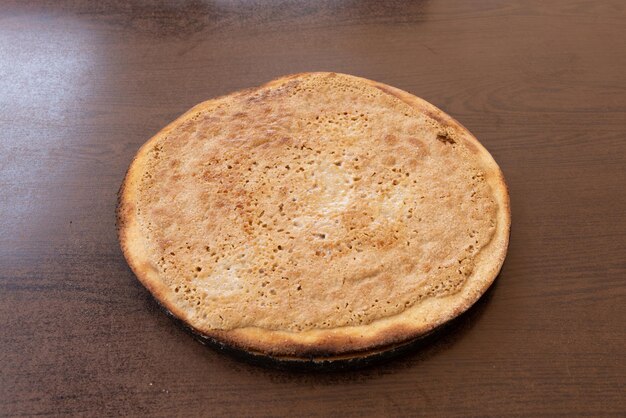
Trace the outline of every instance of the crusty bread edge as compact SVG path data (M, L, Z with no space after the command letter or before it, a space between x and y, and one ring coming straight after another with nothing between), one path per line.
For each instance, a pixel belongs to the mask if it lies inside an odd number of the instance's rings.
M493 239L477 256L475 269L460 292L441 298L430 298L396 315L380 319L366 325L351 326L329 329L317 329L301 332L277 331L254 327L226 330L202 329L194 326L183 310L177 307L171 298L171 291L160 278L156 267L151 262L136 214L137 186L141 179L145 160L153 144L199 112L212 107L220 98L213 99L197 105L164 128L140 148L130 166L118 194L117 222L120 245L127 262L139 280L167 310L190 326L196 333L240 349L277 358L296 359L358 357L420 337L459 315L471 307L490 286L500 271L507 252L511 220L509 196L503 174L491 155L466 128L435 106L407 92L381 83L358 77L345 75L373 86L415 108L452 132L454 139L462 141L471 152L478 157L498 205L496 230ZM301 73L279 78L257 88L244 90L233 94L248 94L258 89L277 87L288 81L312 73ZM324 73L331 77L335 73Z

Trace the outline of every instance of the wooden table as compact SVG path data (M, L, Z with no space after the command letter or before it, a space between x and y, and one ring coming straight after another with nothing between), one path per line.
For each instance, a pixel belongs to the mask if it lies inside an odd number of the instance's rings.
M2 2L0 16L0 415L34 415L283 416L552 415L626 415L626 23L626 4L622 1L290 1L107 1ZM397 360L361 370L329 373L280 371L250 365L200 345L165 316L127 267L117 244L114 214L117 190L137 147L171 120L199 101L264 82L286 73L328 69L362 76L403 88L441 107L467 126L493 154L505 173L512 199L513 229L507 261L494 287L472 310L434 340Z

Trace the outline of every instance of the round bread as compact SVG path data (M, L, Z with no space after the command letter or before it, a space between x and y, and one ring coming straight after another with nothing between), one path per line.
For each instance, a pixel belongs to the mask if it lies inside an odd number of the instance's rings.
M129 169L119 194L118 233L124 256L140 281L166 309L199 334L237 349L281 359L324 359L362 357L396 347L423 335L466 311L488 288L500 270L506 254L510 225L509 197L502 173L493 158L463 126L426 101L393 87L354 76L332 73L302 73L281 78L264 85L201 103L163 129L139 150Z

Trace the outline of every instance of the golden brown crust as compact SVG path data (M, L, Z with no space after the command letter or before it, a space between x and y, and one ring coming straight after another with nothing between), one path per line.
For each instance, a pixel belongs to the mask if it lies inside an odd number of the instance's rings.
M174 301L171 288L165 284L144 243L144 233L137 217L138 189L142 179L148 155L153 145L199 113L214 106L219 99L211 100L198 105L170 124L141 147L131 165L120 190L117 216L119 240L124 254L131 268L143 285L174 315L187 323L197 332L238 348L277 357L293 358L342 358L362 355L399 344L423 335L462 313L475 303L491 284L499 272L506 254L510 225L510 207L508 193L501 171L489 153L465 128L445 113L423 100L399 89L369 80L343 75L375 87L409 105L447 130L442 134L444 140L462 141L464 146L475 156L477 163L485 174L485 180L490 186L497 208L496 214L497 220L496 229L491 240L476 256L476 266L461 290L443 298L429 298L395 315L381 318L365 324L326 328L308 329L301 331L268 329L257 327L247 327L228 329L203 328L193 321L192 317ZM306 73L280 78L258 88L237 93L242 96L249 96L268 87L277 87L296 79L311 75Z

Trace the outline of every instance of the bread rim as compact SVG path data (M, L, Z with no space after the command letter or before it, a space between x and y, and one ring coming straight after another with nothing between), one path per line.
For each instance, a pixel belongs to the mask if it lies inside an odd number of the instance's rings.
M463 141L466 147L476 158L493 193L493 197L498 205L496 230L492 239L476 256L476 267L461 290L454 294L440 298L432 297L395 315L379 319L365 325L351 326L295 332L249 327L230 330L218 330L195 327L183 311L176 306L169 297L171 290L161 281L157 268L152 264L143 244L142 230L136 217L136 204L137 188L143 172L144 162L152 145L175 129L198 112L208 108L223 96L200 103L169 124L141 147L131 163L118 193L117 222L118 237L122 251L130 267L139 280L169 313L181 320L199 336L245 351L280 359L293 360L325 359L358 357L399 345L423 336L469 309L491 285L499 273L504 261L508 246L511 221L509 193L502 172L492 156L469 131L454 119L430 103L403 90L378 82L359 77L342 74L373 86L413 107L418 111L454 132L456 139ZM261 86L236 92L229 95L245 95L261 89L277 87L292 79L307 75L328 73L298 73L276 79Z

